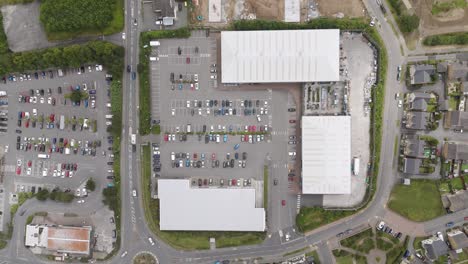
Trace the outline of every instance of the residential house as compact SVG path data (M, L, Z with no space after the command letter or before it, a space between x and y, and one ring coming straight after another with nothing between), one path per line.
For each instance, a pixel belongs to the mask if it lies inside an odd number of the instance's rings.
M436 73L436 68L434 65L428 64L419 64L415 65L409 65L410 83L412 85L416 85L427 84L433 82L433 77Z
M449 160L464 161L468 160L468 144L461 143L457 142L445 142L442 151L442 155L445 160Z
M423 247L426 251L426 255L429 259L433 260L437 259L441 256L447 254L449 249L446 243L438 237L431 237L431 238L424 240L421 242Z
M425 158L424 153L426 143L424 140L420 140L417 136L413 137L409 137L405 139L402 140L403 148L403 153L406 157L419 158Z
M410 110L417 111L426 111L428 103L431 99L436 99L436 95L432 93L414 92L413 93L409 93L407 97L408 103L408 107Z
M447 72L448 62L439 62L437 65L437 72L440 73L445 73Z
M405 157L404 159L403 157L403 167L402 172L408 174L420 174L420 168L422 164L422 159L412 158Z
M450 112L445 113L444 126L444 128L449 129L460 130L461 132L465 129L468 128L468 112L452 111L448 111Z
M428 129L427 126L430 119L430 113L426 112L416 112L408 111L406 114L405 122L405 127L409 129L422 130L424 130Z
M460 230L457 230L459 229L448 232L447 233L447 237L450 244L453 250L454 250L458 253L460 253L464 250L462 249L468 247L468 238L465 233Z
M468 208L468 191L462 190L463 191L459 191L454 194L449 194L442 196L442 202L445 208L452 212L456 212Z
M174 19L176 19L177 10L177 6L174 0L153 0L153 10L156 14L157 16L157 20L161 20L163 21L163 25L168 26L170 26L174 24Z

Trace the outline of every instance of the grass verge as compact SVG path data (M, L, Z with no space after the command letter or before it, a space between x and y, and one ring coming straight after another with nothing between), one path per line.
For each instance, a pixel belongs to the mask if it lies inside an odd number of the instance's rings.
M142 146L142 153L141 167L142 175L142 197L146 221L151 231L170 245L175 248L183 250L194 250L209 249L209 239L212 237L216 239L216 246L219 248L253 244L257 244L261 242L265 239L265 232L200 232L178 231L161 231L159 228L159 200L151 199L151 166L150 162L151 158L151 151L150 146Z
M398 184L393 189L388 204L389 208L395 212L413 221L421 222L429 220L445 214L440 197L440 195L437 184L437 181L414 179L409 186Z
M283 257L291 256L306 250L308 248L306 247L302 248L283 254Z
M467 45L468 43L468 32L458 32L454 33L451 33L435 35L429 36L424 39L423 44L427 46L431 46L452 45Z
M353 211L334 211L326 210L322 208L318 207L302 207L299 213L296 218L296 225L301 232L306 232L304 231L312 230L321 226L328 224L337 220L356 213Z

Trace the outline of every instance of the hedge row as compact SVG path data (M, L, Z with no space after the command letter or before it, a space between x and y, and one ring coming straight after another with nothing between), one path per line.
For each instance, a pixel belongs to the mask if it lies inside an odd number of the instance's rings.
M429 36L424 39L423 44L427 46L451 45L468 45L468 32L455 32L457 33L452 33L444 34Z

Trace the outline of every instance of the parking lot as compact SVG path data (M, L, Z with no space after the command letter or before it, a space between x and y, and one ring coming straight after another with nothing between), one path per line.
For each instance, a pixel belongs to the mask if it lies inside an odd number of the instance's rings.
M152 118L154 123L159 121L161 125L161 142L158 150L153 149L153 173L156 177L181 178L190 178L194 188L257 188L259 196L263 195L263 182L264 166L270 168L269 183L270 187L269 200L276 219L270 219L272 232L290 225L289 221L293 221L296 208L296 197L289 188L288 165L294 162L296 123L295 114L292 109L290 113L287 108L294 108L294 103L286 91L265 88L259 89L248 89L238 86L228 86L220 83L219 51L217 49L218 40L215 33L208 37L204 31L193 31L190 39L162 39L159 46L153 47L152 56L159 57L151 65L152 75Z
M89 65L74 69L52 69L44 71L11 74L4 79L0 85L0 90L6 92L6 96L2 97L1 101L8 103L0 105L1 125L0 137L6 150L3 169L5 177L4 183L8 192L23 192L30 191L35 192L44 186L51 187L58 187L64 190L74 191L90 177L95 178L98 189L112 183L112 179L105 179L112 174L112 138L108 136L106 129L110 122L110 93L105 73L100 65ZM72 101L72 93L81 95L80 99Z

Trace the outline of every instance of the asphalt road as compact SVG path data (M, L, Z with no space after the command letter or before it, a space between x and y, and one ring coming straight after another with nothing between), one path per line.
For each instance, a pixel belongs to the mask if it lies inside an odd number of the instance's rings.
M383 139L379 173L376 192L373 200L368 207L358 214L346 219L328 225L285 243L279 240L267 239L263 244L243 247L190 252L174 250L156 238L156 246L150 246L147 239L151 234L144 220L141 201L131 197L131 190L135 188L139 189L139 175L138 171L139 159L139 153L132 153L129 141L130 134L137 131L130 131L130 127L135 130L138 121L137 102L138 95L137 82L131 80L130 75L126 73L124 79L124 113L122 143L122 185L122 243L121 250L115 258L105 263L129 263L130 258L139 251L151 251L156 255L161 263L211 263L215 260L221 259L254 258L260 256L264 257L277 255L281 252L288 252L308 245L316 244L325 251L324 243L339 232L356 227L366 222L374 224L377 218L384 217L386 212L385 205L387 201L392 187L396 180L396 169L393 165L393 145L395 136L399 134L399 130L395 125L395 121L400 114L394 101L394 94L402 90L400 83L396 81L396 67L404 63L405 59L400 52L400 46L399 41L381 13L379 8L374 0L367 0L365 5L377 18L382 23L378 29L386 46L389 60L386 84L385 105L383 124ZM126 60L134 69L137 65L138 29L133 24L133 17L140 17L139 10L140 2L133 0L128 0L126 4L126 39L123 43L126 49ZM27 216L17 216L15 220L15 235L6 250L9 254L1 254L0 260L15 263L30 263L39 261L30 254L19 257L15 252L21 249L22 237L21 230ZM449 215L424 223L427 234L444 227L445 223L449 221L462 222L467 210L458 213ZM41 209L34 201L29 201L22 207L29 208L28 214ZM127 257L120 259L120 254L125 251L129 251ZM86 210L92 210L91 204ZM59 208L65 211L71 208ZM331 255L325 255L328 260Z

